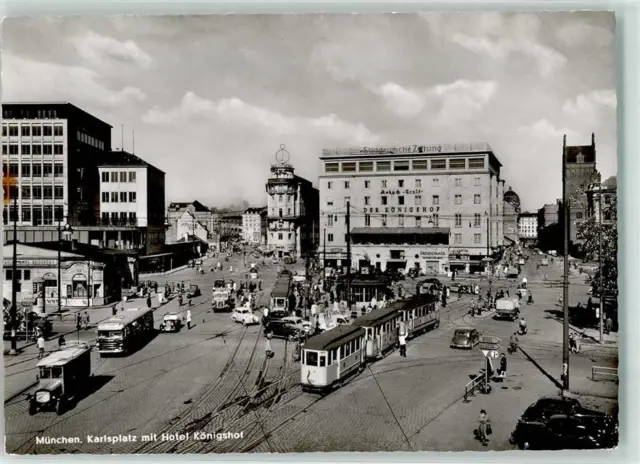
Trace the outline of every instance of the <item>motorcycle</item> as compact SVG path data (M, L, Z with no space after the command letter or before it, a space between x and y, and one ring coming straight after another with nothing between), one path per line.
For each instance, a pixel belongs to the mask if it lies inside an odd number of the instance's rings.
M528 330L527 326L520 326L519 334L522 335L526 335Z
M516 353L518 349L518 344L516 343L510 343L509 347L508 348L508 353L511 355Z

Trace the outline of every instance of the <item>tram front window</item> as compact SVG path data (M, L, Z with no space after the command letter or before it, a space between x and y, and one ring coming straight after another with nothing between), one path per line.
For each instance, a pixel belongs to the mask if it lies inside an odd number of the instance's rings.
M310 351L307 351L306 354L305 361L305 365L317 367L318 365L318 353Z

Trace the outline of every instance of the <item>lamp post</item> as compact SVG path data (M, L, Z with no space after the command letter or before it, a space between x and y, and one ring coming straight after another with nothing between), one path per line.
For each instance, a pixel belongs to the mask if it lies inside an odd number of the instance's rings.
M68 223L62 226L62 220L60 217L57 222L58 222L58 274L57 278L58 282L58 294L57 298L58 310L58 314L61 315L62 314L61 303L61 265L62 239L62 235L68 236L72 234L72 229Z

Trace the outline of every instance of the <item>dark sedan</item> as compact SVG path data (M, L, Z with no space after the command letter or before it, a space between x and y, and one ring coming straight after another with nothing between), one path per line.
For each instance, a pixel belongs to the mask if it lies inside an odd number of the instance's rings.
M286 311L280 311L276 310L274 311L270 311L266 317L262 316L262 322L265 326L271 322L280 320L283 318L290 316L290 314Z
M265 335L271 333L273 337L282 338L292 341L298 339L303 335L303 331L290 322L286 321L279 320L275 320L268 323L265 328Z
M453 348L472 349L481 342L481 337L479 333L476 329L470 328L464 328L462 329L457 329L454 333L450 346Z

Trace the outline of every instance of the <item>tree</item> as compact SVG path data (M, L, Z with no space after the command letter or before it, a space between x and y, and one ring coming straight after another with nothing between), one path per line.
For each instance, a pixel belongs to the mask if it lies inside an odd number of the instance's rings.
M602 253L602 268L598 271L594 277L593 282L594 293L601 294L600 283L600 272L602 272L603 289L605 295L617 295L618 291L618 286L617 282L618 276L617 262L618 248L617 211L617 201L615 196L610 206L609 204L606 212L611 213L611 221L600 224L595 216L591 218L579 225L579 234L583 241L581 246L581 250L586 260L596 260L599 258L600 244L601 239Z

